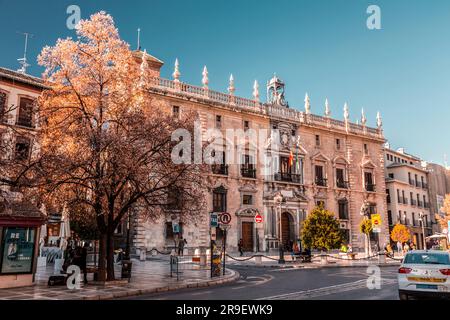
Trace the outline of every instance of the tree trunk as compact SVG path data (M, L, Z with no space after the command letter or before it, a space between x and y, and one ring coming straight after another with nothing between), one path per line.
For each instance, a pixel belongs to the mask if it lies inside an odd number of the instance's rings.
M106 234L102 233L100 233L99 246L99 251L98 272L98 281L106 281L106 258L107 248L106 243L107 245L106 237L107 239Z
M107 264L107 281L111 281L115 280L114 267L114 241L113 234L112 232L108 232L107 237L107 258L106 256Z

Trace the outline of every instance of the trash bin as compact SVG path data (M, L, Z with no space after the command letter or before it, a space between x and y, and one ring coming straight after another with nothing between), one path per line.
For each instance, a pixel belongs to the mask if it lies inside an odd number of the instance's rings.
M123 260L122 263L122 273L121 278L124 279L131 279L132 263L130 260Z

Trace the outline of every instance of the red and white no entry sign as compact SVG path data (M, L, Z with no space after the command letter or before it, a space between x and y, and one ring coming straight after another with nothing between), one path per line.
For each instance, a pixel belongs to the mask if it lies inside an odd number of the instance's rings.
M262 223L263 219L261 215L259 214L258 213L255 217L255 222L258 223Z

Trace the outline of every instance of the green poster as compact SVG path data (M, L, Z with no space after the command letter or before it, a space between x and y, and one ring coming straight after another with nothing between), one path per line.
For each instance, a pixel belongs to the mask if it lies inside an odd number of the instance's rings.
M3 240L1 273L32 273L32 265L34 253L35 235L35 228L24 228L12 227L10 228L5 228Z

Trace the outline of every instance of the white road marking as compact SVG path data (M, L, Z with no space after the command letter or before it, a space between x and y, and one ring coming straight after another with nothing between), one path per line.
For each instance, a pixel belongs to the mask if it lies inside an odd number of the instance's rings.
M237 290L250 287L261 285L266 283L274 279L273 275L265 274L264 275L260 277L253 276L249 276L245 279L259 279L259 281L249 281L251 282L244 281L248 284L237 287L234 287L230 288L233 290Z
M363 279L357 281L336 285L309 290L306 290L284 294L266 297L255 299L258 300L298 300L320 296L328 295L342 292L355 290L358 289L362 289L367 287L367 279ZM383 279L383 284L391 284L397 281L391 280Z

